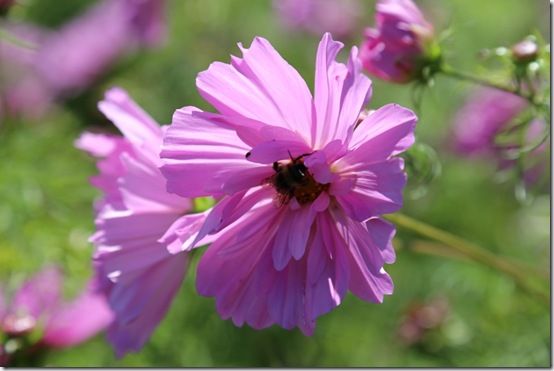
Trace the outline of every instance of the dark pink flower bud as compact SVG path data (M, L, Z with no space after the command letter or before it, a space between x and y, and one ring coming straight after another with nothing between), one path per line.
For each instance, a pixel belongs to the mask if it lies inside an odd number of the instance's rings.
M371 74L388 81L399 83L406 83L423 76L423 68L440 59L440 50L435 41L433 26L425 20L422 13L411 0L379 0L377 4L376 21L376 28L367 28L365 34L365 40L360 48L360 58L366 71Z

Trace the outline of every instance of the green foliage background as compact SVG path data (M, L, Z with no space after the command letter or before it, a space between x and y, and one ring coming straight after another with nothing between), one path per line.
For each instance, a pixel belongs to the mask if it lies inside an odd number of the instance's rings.
M260 332L219 319L212 299L201 297L194 290L194 266L170 311L142 352L116 359L103 334L75 348L49 353L45 363L50 366L300 366L550 366L550 310L516 287L513 281L503 274L469 261L418 253L412 247L421 239L400 229L396 240L397 262L387 268L395 281L395 293L381 305L366 303L349 294L339 308L319 319L314 337L275 327ZM106 88L115 85L123 86L158 122L168 124L175 109L189 104L208 108L195 89L195 76L214 60L228 61L230 53L238 54L237 41L248 45L255 35L265 36L306 79L310 86L313 80L315 51L320 37L287 31L280 26L269 1L239 0L169 0L168 9L169 34L164 46L123 59L113 72L81 98L59 107L38 122L14 120L0 124L0 279L14 286L49 262L59 264L67 275L66 288L68 297L74 295L89 277L91 248L86 240L93 230L92 202L100 194L88 184L88 178L96 173L94 162L72 146L80 132L91 127L110 128L94 108ZM448 141L452 118L470 89L467 84L439 78L434 88L424 94L417 131L418 139L435 147L442 163L442 175L430 184L424 196L414 199L407 194L403 213L452 232L548 275L550 268L549 232L550 218L548 188L538 192L524 205L514 200L512 182L499 183L493 163L459 158L449 152ZM513 44L536 29L548 36L549 4L546 0L423 0L419 2L438 32L450 26L452 35L443 42L449 61L466 70L475 70L478 50ZM408 347L399 342L397 329L409 304L438 297L447 297L451 309L443 326L430 332L421 345ZM27 0L16 6L9 17L56 27L89 5L90 1L61 1ZM391 85L375 79L371 109L393 101L412 108L411 87ZM374 1L366 1L360 29L373 23ZM347 47L360 43L360 37L345 41Z

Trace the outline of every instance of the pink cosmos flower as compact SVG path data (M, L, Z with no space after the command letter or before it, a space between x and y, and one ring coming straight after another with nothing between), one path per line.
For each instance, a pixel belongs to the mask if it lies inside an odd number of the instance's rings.
M378 0L376 7L376 20L377 28L368 28L365 32L365 39L360 49L360 57L367 72L377 77L391 82L406 83L418 77L427 59L432 58L430 54L434 52L432 48L434 36L433 26L424 19L423 15L412 0Z
M495 159L502 170L516 165L514 161L506 159L505 151L518 148L517 144L502 147L497 144L496 138L501 134L505 133L516 120L529 106L526 100L516 95L492 88L480 88L473 92L465 104L458 112L455 117L453 127L453 146L456 152L469 157L478 156L483 156ZM529 154L536 159L544 158L525 172L525 176L528 184L532 183L540 177L546 165L546 157L544 153L546 149L546 144L542 144ZM528 126L525 136L525 145L531 145L542 137L546 129L546 123L541 119L534 119Z
M168 182L168 190L185 197L214 195L223 197L209 214L197 238L217 232L215 240L201 259L197 273L197 289L202 295L215 297L218 311L224 319L231 318L238 327L245 323L258 329L278 324L287 329L297 326L306 334L313 333L316 318L338 306L348 289L363 300L378 302L393 291L393 284L382 265L395 261L395 255L391 242L395 228L378 216L400 209L402 202L402 191L406 180L401 159L394 156L413 144L416 115L393 103L371 112L357 127L358 118L371 94L371 81L362 74L356 47L352 49L347 65L334 61L343 45L325 33L317 50L314 97L298 73L273 48L267 40L257 36L248 49L239 44L243 58L232 56L230 64L216 62L198 75L197 86L201 94L219 113L209 113L190 107L177 110L165 135L161 154L164 164L161 169Z
M152 46L161 41L165 31L164 14L164 1L156 0L121 0L117 1L103 0L79 17L65 25L46 40L37 53L35 67L40 77L51 91L61 94L73 93L88 86L114 62L121 56L133 51L141 45Z
M97 162L100 174L91 180L92 184L103 192L103 196L96 206L96 233L90 240L96 245L95 266L99 277L103 278L100 289L108 296L110 305L115 314L114 322L110 328L108 336L119 357L127 352L139 350L165 315L184 278L189 262L188 254L184 253L173 255L167 249L175 251L194 239L204 219L205 214L184 215L193 208L191 200L166 192L166 183L158 168L161 164L158 156L165 128L160 126L133 101L123 89L115 88L108 91L104 100L99 103L99 109L123 132L123 137L88 133L82 135L75 145L101 159Z
M112 319L112 314L103 295L97 293L93 290L94 282L92 280L81 295L71 302L63 302L61 297L62 277L59 270L55 268L48 268L43 270L22 285L8 303L4 295L0 295L0 330L10 338L24 336L34 330L41 329L43 333L37 342L38 346L56 348L73 346L82 342L95 335L108 326ZM6 364L11 360L8 354L5 360Z
M475 91L456 115L454 120L453 135L456 150L460 153L468 155L488 153L494 152L494 141L496 136L514 119L527 107L526 101L521 97L497 89L487 88L482 88Z
M165 32L164 10L166 3L162 0L103 0L57 30L46 30L35 26L22 24L9 24L7 30L26 45L15 44L0 40L0 51L4 57L0 66L0 75L8 76L0 94L4 96L7 106L2 110L12 114L21 114L34 117L44 114L55 99L62 99L78 94L95 82L121 57L129 54L142 47L151 47L158 44L163 40Z
M351 35L355 29L362 13L361 5L358 0L274 0L273 5L283 25L291 29L301 29L317 35L327 31L339 37L347 37Z

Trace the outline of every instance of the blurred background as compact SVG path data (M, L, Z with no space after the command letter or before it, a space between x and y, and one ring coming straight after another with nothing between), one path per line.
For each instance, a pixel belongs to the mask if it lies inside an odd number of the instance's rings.
M92 246L86 241L94 231L92 206L99 193L89 185L89 178L97 173L93 160L75 148L73 143L83 130L115 131L95 108L107 87L121 86L160 123L169 124L174 110L187 104L209 109L195 90L195 76L213 61L229 61L229 54L238 54L237 41L249 45L255 35L266 37L312 86L316 48L321 35L316 28L296 24L272 1L169 0L146 15L159 14L162 24L153 23L147 33L117 41L111 40L109 27L94 29L89 36L118 49L90 53L85 46L72 43L71 34L79 31L74 22L97 3L89 0L57 1L17 0L0 22L4 39L7 30L18 35L16 43L28 50L47 33L65 29L69 36L56 47L83 51L66 52L67 70L57 74L59 80L31 90L37 95L30 97L24 84L34 74L49 75L48 52L39 59L40 68L26 69L26 57L5 46L1 55L3 92L15 86L15 95L5 96L0 111L0 280L8 287L17 285L47 264L59 264L67 278L63 287L68 298L76 295L90 275ZM197 295L194 286L194 269L201 251L195 254L193 267L167 316L142 351L117 360L103 333L76 347L49 353L44 363L49 366L206 366L233 367L294 366L299 367L384 366L549 366L551 361L550 309L516 286L511 278L495 270L456 256L438 256L443 249L399 228L395 244L398 251L396 263L386 268L395 281L395 293L379 305L366 303L349 294L337 309L319 319L314 337L275 327L261 331L238 327L218 317L213 300ZM547 160L546 181L531 189L525 198L514 196L514 179L500 176L495 162L464 158L452 152L449 143L454 116L469 94L471 85L439 77L434 87L425 91L418 112L417 140L434 148L442 171L423 185L411 180L406 191L403 213L465 238L549 278L550 270L550 165ZM512 45L534 31L549 39L549 1L512 0L422 0L417 2L437 31L450 30L441 44L451 65L475 72L483 49ZM333 35L348 47L361 44L363 28L374 25L374 1L358 1L353 16L339 23L350 25ZM374 79L371 109L393 102L415 109L412 86L395 85ZM100 60L83 81L72 83L70 64L75 58L84 64Z

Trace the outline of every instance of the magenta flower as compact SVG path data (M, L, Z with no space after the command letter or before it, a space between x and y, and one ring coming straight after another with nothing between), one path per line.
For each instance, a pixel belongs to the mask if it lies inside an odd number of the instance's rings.
M527 102L522 98L516 95L492 88L482 88L477 90L473 93L465 104L458 112L454 120L453 137L456 150L460 153L468 155L490 153L496 152L494 144L495 138L501 131L527 107Z
M93 289L94 281L91 282L81 295L71 302L64 302L61 297L62 283L62 277L58 269L52 268L43 270L22 285L14 294L10 301L5 300L4 294L0 296L0 329L9 339L24 336L35 330L41 330L41 336L37 342L38 346L55 348L73 346L88 339L107 327L112 319L112 314L103 295L96 293ZM6 363L10 361L9 355L5 359Z
M163 15L164 7L164 1L156 0L121 0L117 1L105 0L100 2L81 16L70 22L46 40L37 53L35 67L40 77L49 89L58 94L74 93L79 90L87 87L102 74L121 56L133 51L138 47L144 45L148 46L160 43L165 31L165 27Z
M232 56L230 64L215 62L197 77L198 92L220 112L208 113L189 107L177 110L165 135L161 154L164 164L161 169L168 182L168 190L184 197L223 196L207 217L197 240L205 234L216 233L215 241L200 260L197 275L197 289L202 295L215 297L219 314L239 326L245 323L257 329L276 324L288 329L298 326L305 334L313 333L316 318L338 306L348 289L363 300L378 302L393 291L393 284L382 265L394 262L395 256L391 241L395 231L393 225L379 218L381 214L397 211L402 205L402 190L406 180L401 159L394 156L413 144L416 118L412 112L392 103L371 113L357 126L358 118L371 94L371 81L362 74L356 47L352 49L347 65L334 61L343 45L325 34L317 51L314 98L301 77L273 48L266 39L256 37L249 48L239 45L243 58Z
M120 89L114 88L106 93L105 100L99 103L99 108L118 128L125 137L86 133L76 142L78 147L101 159L98 163L100 174L90 181L103 192L103 196L96 206L96 233L90 240L97 246L94 257L97 274L102 278L101 290L108 296L110 305L115 314L114 322L110 328L108 336L119 357L127 352L139 350L165 315L184 278L188 265L188 254L184 253L173 255L167 250L178 251L184 243L188 246L195 237L204 220L205 214L184 215L191 211L193 205L190 199L167 193L165 180L158 169L160 164L159 155L164 128L160 126Z
M165 32L164 10L166 3L162 0L105 0L99 2L83 14L70 21L60 29L53 31L22 24L10 24L7 30L26 45L19 45L0 40L0 51L4 58L0 70L0 77L5 75L4 81L8 81L2 88L1 94L8 105L0 110L12 114L21 114L34 117L44 114L55 99L61 99L78 94L98 80L118 59L135 51L141 47L149 47L159 44L163 39Z
M500 135L506 133L510 128L529 106L526 100L516 95L492 88L480 88L473 93L455 116L453 128L453 147L457 153L467 156L482 156L494 159L502 170L515 166L515 162L506 158L506 151L515 150L522 144L498 144L496 138ZM546 144L542 144L530 153L530 157L539 160L526 171L524 177L528 184L534 183L542 174L546 165L546 159L544 155ZM524 145L531 145L539 140L546 130L546 124L543 119L538 118L529 123L525 135Z
M378 0L376 7L376 22L377 28L368 28L365 32L365 39L360 49L360 57L367 72L384 80L397 83L406 83L420 77L424 67L440 57L440 52L434 41L434 33L433 26L425 20L422 13L411 0Z
M316 35L320 35L327 31L341 38L350 36L354 31L362 13L362 9L359 0L274 0L273 5L283 25L292 30L303 30Z

